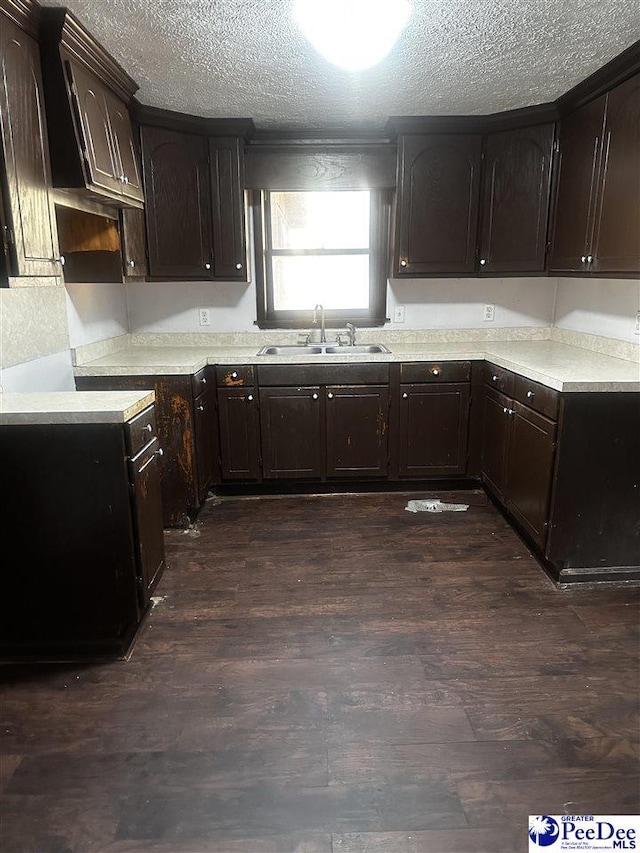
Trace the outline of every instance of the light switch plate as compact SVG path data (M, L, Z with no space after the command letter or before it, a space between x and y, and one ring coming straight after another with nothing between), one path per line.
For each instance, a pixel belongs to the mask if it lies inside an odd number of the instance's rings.
M634 332L636 335L640 335L640 311L638 311L636 315L635 326Z

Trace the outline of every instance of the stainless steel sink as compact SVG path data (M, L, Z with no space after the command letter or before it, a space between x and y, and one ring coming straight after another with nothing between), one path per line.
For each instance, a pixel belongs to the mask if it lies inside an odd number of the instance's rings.
M268 345L264 346L258 351L257 355L293 355L297 354L308 355L341 355L346 356L351 355L374 354L390 353L391 352L385 345L381 344L347 345L340 346L336 344L316 344L312 345L298 344L292 344L288 345Z
M375 354L388 353L392 352L384 345L380 344L369 344L367 345L356 345L334 346L326 346L324 351L328 354L354 355L359 354Z

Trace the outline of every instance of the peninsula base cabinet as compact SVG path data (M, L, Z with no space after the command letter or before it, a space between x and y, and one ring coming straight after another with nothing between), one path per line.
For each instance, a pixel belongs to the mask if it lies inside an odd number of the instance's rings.
M159 449L152 406L128 423L2 425L0 429L0 460L4 485L11 497L2 513L5 530L11 531L12 555L4 556L0 605L0 659L5 660L100 660L126 657L165 565L159 474Z
M531 544L555 580L562 583L631 579L640 573L640 442L640 395L632 393L560 393L490 364L485 366L484 409L482 444L482 478L484 485Z

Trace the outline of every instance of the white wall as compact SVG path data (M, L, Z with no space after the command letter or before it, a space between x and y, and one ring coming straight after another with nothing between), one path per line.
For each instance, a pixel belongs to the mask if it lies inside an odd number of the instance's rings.
M640 281L623 279L568 278L558 278L554 325L559 328L613 338L632 343L640 344L640 336L634 334L636 315L640 308Z
M127 333L129 325L127 313L127 286L121 283L104 283L72 284L65 284L70 346L74 348L98 341L116 337Z

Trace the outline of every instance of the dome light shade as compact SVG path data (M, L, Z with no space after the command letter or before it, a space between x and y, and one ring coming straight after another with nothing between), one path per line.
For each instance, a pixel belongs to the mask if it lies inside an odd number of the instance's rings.
M409 19L411 10L408 0L294 0L294 15L299 27L318 52L331 63L350 71L364 70L378 63L390 52Z

